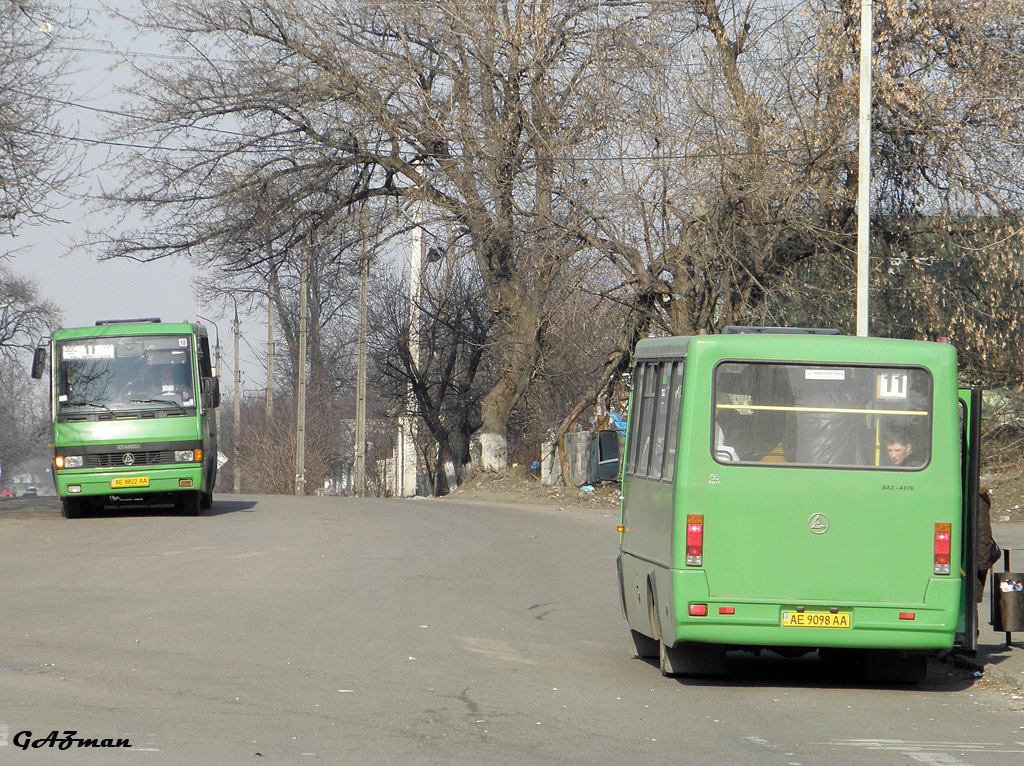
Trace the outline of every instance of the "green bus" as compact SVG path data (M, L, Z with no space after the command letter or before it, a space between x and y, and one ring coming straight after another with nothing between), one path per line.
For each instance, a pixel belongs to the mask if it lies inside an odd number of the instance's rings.
M914 681L924 677L928 653L958 645L975 650L977 617L974 595L980 391L958 391L956 349L948 344L762 328L732 328L720 335L645 339L636 347L626 451L623 463L618 582L634 655L658 659L664 675L720 672L726 651L770 649L791 657L810 652L861 662L866 675Z
M49 344L54 463L52 471L64 518L77 518L90 508L108 505L174 505L183 513L194 516L211 507L217 472L217 434L215 412L220 400L219 381L214 372L207 329L200 323L163 323L157 318L97 321L95 326L56 330ZM46 372L47 347L40 344L33 361L32 376L38 380Z

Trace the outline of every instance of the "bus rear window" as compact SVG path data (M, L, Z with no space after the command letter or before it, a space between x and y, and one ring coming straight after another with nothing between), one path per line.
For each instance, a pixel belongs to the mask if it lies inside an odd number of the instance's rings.
M714 424L711 450L717 461L724 462L898 470L918 470L927 465L931 453L932 377L924 368L729 361L718 364L714 376Z

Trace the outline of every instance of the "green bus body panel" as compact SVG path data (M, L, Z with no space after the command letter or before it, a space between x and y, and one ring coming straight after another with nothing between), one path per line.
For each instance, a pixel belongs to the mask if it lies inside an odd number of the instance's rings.
M950 648L962 602L961 554L963 499L955 348L946 344L846 336L734 335L642 340L637 346L635 361L686 359L674 483L635 477L623 474L620 548L623 603L630 628L651 636L647 589L654 589L661 634L666 644L689 641L758 646L856 646L886 648ZM912 472L716 462L711 453L714 366L722 360L923 367L933 375L932 456L926 467ZM781 613L799 608L828 612L831 607L852 614L851 629L781 627ZM950 523L953 535L951 577L933 574L935 523ZM687 514L703 515L703 560L700 567L686 567ZM809 520L816 512L829 517L825 534L813 534ZM689 617L689 603L709 604L708 617ZM914 612L914 620L899 620L899 612ZM734 607L735 614L719 615L719 607ZM630 439L635 419L630 411Z
M195 326L187 322L176 323L168 322L142 322L138 323L125 323L68 328L62 328L55 331L52 337L55 342L59 341L89 338L98 338L114 336L153 335L183 334L195 335Z
M182 444L182 448L202 447L204 454L202 463L117 466L100 468L54 469L54 484L59 497L139 496L182 491L179 480L192 480L192 489L212 493L214 472L211 463L216 460L216 431L214 425L214 408L204 408L197 391L195 415L163 411L152 417L116 417L112 419L59 422L53 417L53 445L55 454L72 454L75 448L94 448L109 445L111 452L132 450L116 448L131 443L133 451L145 451L148 445ZM115 337L157 335L187 335L193 338L190 363L195 380L199 380L200 372L197 367L198 337L195 324L186 323L139 322L59 329L52 334L51 359L57 364L53 352L62 341ZM147 487L111 488L111 481L116 478L144 477L150 481ZM51 377L51 412L57 413L56 389ZM80 487L75 493L68 493L68 485Z

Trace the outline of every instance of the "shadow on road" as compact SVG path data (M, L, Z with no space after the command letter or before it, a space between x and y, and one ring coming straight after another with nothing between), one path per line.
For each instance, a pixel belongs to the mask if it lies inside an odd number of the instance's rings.
M977 679L968 671L934 658L929 658L927 678L919 684L880 680L867 680L855 664L822 660L816 652L797 658L785 658L771 651L764 651L759 657L747 652L727 652L724 671L718 675L696 676L678 676L674 679L682 685L729 688L774 687L829 689L881 689L914 690L926 693L951 693L970 688ZM637 662L652 665L657 673L658 662L636 658Z
M173 505L155 506L149 506L126 503L119 505L111 505L101 508L93 508L86 512L84 517L105 518L155 516L175 517L188 515L176 509ZM256 505L256 501L250 500L227 500L215 499L211 508L200 513L201 517L205 516L214 517L232 513L251 512Z
M26 518L50 515L60 515L60 502L54 495L41 497L4 499L0 504L0 518ZM85 511L83 518L109 518L154 516L169 517L185 516L172 505L147 506L140 504L125 503L120 505L109 505L102 508L91 508ZM216 498L211 509L202 512L201 516L219 516L234 513L251 512L257 504L255 500L229 499Z

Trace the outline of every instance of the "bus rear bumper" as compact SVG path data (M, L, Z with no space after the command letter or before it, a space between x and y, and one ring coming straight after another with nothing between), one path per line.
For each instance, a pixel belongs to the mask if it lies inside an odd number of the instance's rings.
M915 604L832 602L818 601L710 598L704 572L673 570L675 640L755 647L777 646L900 649L950 649L954 642L962 591L959 579L933 577L929 579L923 602ZM814 627L792 624L814 621ZM671 636L666 634L666 644L670 644Z

